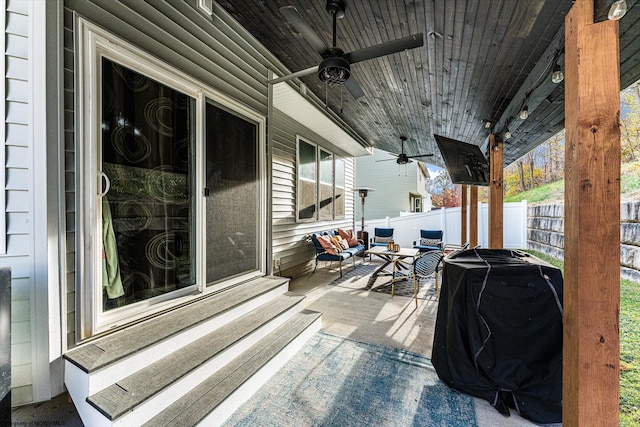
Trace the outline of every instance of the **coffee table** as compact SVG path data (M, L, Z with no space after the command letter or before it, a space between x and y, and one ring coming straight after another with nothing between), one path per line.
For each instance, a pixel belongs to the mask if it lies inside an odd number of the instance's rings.
M412 248L400 248L399 251L392 251L383 246L375 246L365 251L365 254L377 256L385 261L380 267L375 270L372 274L375 277L382 274L392 274L392 272L384 269L396 259L413 258L415 259L420 253L418 249ZM398 263L398 268L401 268L402 263Z

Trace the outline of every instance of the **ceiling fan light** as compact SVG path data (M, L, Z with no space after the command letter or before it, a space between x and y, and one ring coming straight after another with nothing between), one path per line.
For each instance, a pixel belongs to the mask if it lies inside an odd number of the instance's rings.
M552 76L552 82L556 84L557 84L561 83L564 79L564 75L559 65L556 63L554 66Z
M608 12L608 20L619 20L625 15L627 11L627 7L626 0L620 0L613 2Z
M330 85L338 85L343 83L349 79L350 75L350 67L348 61L341 57L327 57L321 63L318 72L318 78L322 81Z

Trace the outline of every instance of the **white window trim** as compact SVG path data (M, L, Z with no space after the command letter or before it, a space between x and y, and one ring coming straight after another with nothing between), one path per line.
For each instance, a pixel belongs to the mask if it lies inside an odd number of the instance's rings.
M317 205L319 186L318 177L319 173L318 168L318 158L319 146L306 138L298 135L296 137L296 188L295 211L295 216L296 222L304 223L309 222L314 222L318 221L318 212ZM316 210L313 218L300 218L299 215L300 210L299 207L300 191L301 191L299 183L301 181L313 182L311 180L300 175L300 167L301 163L300 158L300 143L302 142L314 146L316 151L316 162L315 181L315 193L314 198L316 205Z
M335 204L336 188L339 188L336 184L336 156L335 152L329 150L312 141L307 138L300 135L296 135L296 187L295 216L296 222L303 223L325 221L329 221L346 218L346 204L345 207L345 214L340 216L336 215ZM313 182L307 178L300 177L300 143L301 141L316 148L316 168L315 185L316 183L315 200L316 210L313 218L299 218L299 207L298 202L300 195L300 187L298 183L301 181ZM321 163L320 158L320 150L329 154L332 160L332 175L331 179L332 191L332 210L330 218L320 218L320 187L321 183L320 176ZM346 193L346 175L345 177L345 186L340 188L344 188ZM346 172L346 162L345 164L345 174Z
M204 194L204 117L207 99L256 123L258 129L259 159L259 204L260 208L258 254L264 254L267 246L265 229L267 208L266 127L266 117L251 108L221 93L118 37L76 15L75 19L77 32L76 43L76 141L81 141L76 144L76 180L77 186L76 201L78 224L76 259L77 272L76 281L77 296L76 307L77 339L82 340L109 329L169 308L249 278L265 274L267 263L262 255L258 261L257 271L238 276L217 286L206 287L205 258L205 234L204 197L197 197ZM100 210L97 197L101 185L98 170L101 107L99 93L102 56L115 61L196 99L196 131L195 156L197 160L194 173L197 178L195 189L197 222L196 227L196 285L184 289L183 294L174 292L164 298L160 296L125 307L104 313L95 294L101 272L98 246L99 242L98 224L93 222L93 218L99 218ZM82 285L86 283L95 283L94 287ZM194 286L198 292L194 296Z

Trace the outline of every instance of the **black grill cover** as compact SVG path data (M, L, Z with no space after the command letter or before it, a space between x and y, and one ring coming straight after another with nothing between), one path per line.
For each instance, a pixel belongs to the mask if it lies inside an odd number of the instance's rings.
M541 424L561 423L562 373L562 300L563 280L560 270L531 255L519 251L482 249L464 250L445 258L442 285L435 330L432 361L440 379L450 387L488 401L501 413L509 415L509 408L514 408L524 417Z

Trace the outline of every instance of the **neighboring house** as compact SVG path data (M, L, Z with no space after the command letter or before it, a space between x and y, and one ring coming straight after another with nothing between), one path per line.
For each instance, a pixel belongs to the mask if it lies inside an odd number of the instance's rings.
M423 212L431 210L431 199L427 189L427 181L429 177L429 172L424 162L414 160L409 163L401 165L397 164L394 155L383 150L374 149L372 155L355 158L356 168L356 184L357 188L364 187L372 188L376 190L369 193L365 200L365 220L399 216L402 212ZM361 203L356 203L356 218L360 220L362 216L361 209Z
M305 236L317 230L354 227L354 156L368 155L367 144L348 127L323 113L318 101L287 84L267 85L273 73L287 72L268 51L213 2L211 15L202 0L158 1L75 0L57 1L1 1L4 17L4 80L3 173L0 267L12 267L12 405L49 399L63 391L64 366L62 356L73 348L159 312L170 311L180 305L217 297L219 291L274 273L274 264L291 277L311 267L315 252Z

